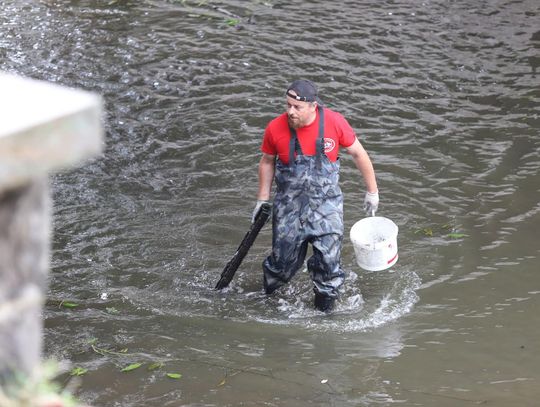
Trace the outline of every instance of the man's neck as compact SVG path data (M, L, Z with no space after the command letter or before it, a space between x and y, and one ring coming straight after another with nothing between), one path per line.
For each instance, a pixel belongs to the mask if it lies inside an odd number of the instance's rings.
M317 117L317 109L319 108L316 108L315 111L314 111L312 116L308 121L304 127L306 127L312 124L313 124Z

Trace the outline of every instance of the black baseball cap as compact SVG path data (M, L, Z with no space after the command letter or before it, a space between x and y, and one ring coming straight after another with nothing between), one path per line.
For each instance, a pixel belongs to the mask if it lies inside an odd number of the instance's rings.
M316 85L312 82L306 79L298 79L291 83L286 92L286 95L296 100L306 102L316 102L322 105L322 102L318 96L318 91ZM296 92L292 95L291 91Z

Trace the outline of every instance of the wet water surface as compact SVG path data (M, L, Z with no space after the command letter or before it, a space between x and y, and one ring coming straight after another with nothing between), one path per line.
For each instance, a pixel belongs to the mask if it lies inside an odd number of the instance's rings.
M540 277L538 273L540 213L540 73L540 10L537 1L288 2L268 1L49 1L0 1L0 70L101 93L105 99L107 143L103 157L51 180L55 209L51 276L45 315L45 355L85 369L76 394L84 401L97 406L365 406L400 404L410 406L535 406L539 395ZM346 237L342 261L348 277L337 311L328 317L313 310L310 278L304 270L284 289L269 298L262 293L261 261L270 253L270 227L263 230L227 291L215 293L213 286L247 230L255 200L260 141L266 122L284 110L284 88L296 77L307 77L318 83L325 104L346 115L372 157L377 172L381 199L379 214L391 218L400 228L398 239L400 259L390 271L366 273L356 265L351 241ZM341 186L345 194L346 231L361 217L364 187L350 158L342 156ZM71 310L57 305L63 300L80 304ZM135 362L143 365L129 373L120 370ZM166 373L181 373L181 379L168 378Z

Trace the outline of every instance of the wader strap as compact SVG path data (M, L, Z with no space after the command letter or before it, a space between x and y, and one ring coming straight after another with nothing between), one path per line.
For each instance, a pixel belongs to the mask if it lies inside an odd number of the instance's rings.
M295 159L295 152L299 155L303 155L303 153L301 149L297 135L296 130L291 127L289 127L291 135L290 141L289 152L289 165L294 165Z
M316 159L317 167L320 168L321 166L321 157L324 153L324 108L317 106L319 114L319 130L318 137L316 141ZM289 126L290 131L291 135L289 149L289 165L294 164L295 158L295 153L299 155L303 155L301 147L299 143L297 134L296 130Z
M316 143L316 165L319 170L322 166L322 156L325 154L324 149L324 108L318 106L319 116L319 132L318 137Z

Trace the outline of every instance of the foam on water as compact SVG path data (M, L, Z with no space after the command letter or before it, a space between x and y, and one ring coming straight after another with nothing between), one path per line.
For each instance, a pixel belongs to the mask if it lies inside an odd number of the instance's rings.
M317 330L340 332L359 332L384 325L405 315L410 311L419 298L415 291L420 287L420 280L415 272L395 272L395 280L374 297L365 300L357 285L352 283L345 290L332 313L324 314L314 309L312 295L294 296L294 288L289 288L284 295L277 299L276 309L278 313L270 317L266 315L255 315L254 310L246 311L255 321L271 324L290 325ZM274 304L267 304L268 308Z

